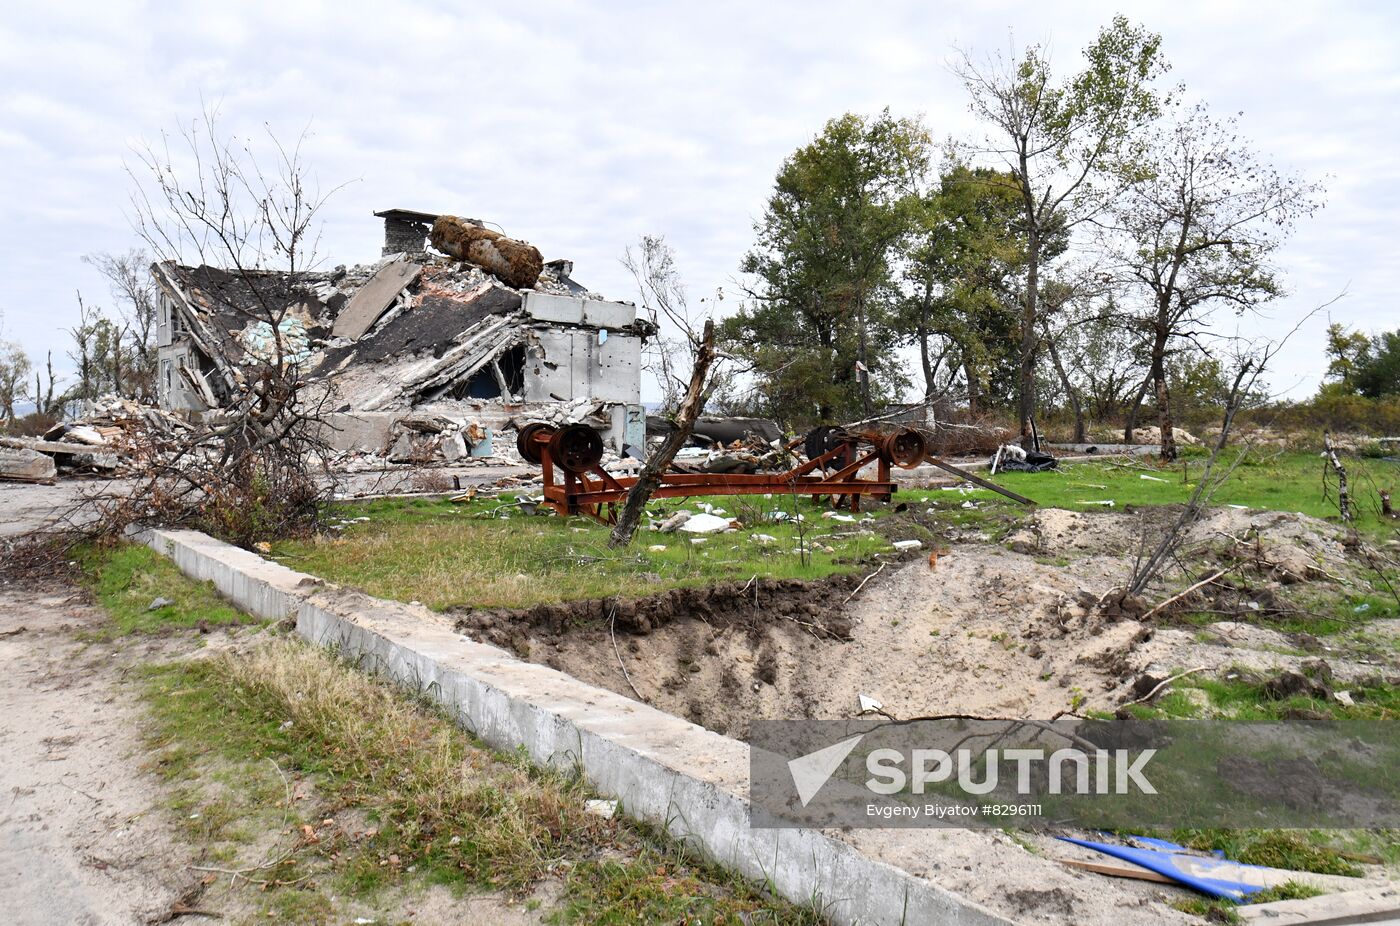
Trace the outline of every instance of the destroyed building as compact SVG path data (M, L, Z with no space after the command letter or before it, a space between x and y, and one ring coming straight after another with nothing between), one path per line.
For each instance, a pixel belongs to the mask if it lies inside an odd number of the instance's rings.
M463 433L467 444L491 444L486 433L519 427L530 421L584 421L597 427L616 450L644 442L645 414L640 402L641 348L656 327L630 303L605 300L574 281L569 260L544 261L536 248L496 232L476 220L395 209L375 214L384 221L384 256L375 264L296 274L240 271L160 262L151 269L160 290L158 325L158 392L163 409L198 414L221 409L242 386L248 368L276 347L269 319L278 317L283 350L308 381L329 389L330 442L340 450L390 454L407 433Z

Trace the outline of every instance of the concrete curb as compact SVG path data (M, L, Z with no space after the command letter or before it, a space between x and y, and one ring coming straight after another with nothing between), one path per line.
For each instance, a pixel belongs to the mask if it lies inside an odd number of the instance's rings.
M626 814L665 828L716 861L798 903L818 902L836 924L989 926L1010 921L917 875L870 857L851 844L814 829L752 829L748 825L748 746L682 719L457 634L447 620L425 608L347 592L192 530L151 530L139 538L195 579L212 581L219 592L252 615L279 620L295 614L297 633L316 644L335 646L367 668L423 692L450 710L462 725L494 748L510 751L523 747L538 765L579 768L596 791L618 799Z

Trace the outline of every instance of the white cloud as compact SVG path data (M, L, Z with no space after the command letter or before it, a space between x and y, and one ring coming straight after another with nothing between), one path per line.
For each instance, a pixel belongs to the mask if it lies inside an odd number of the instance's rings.
M328 207L324 248L336 263L376 257L380 233L371 211L392 206L459 212L494 221L553 255L574 258L580 279L600 291L627 299L631 286L616 258L641 233L666 233L696 296L732 279L782 158L845 109L923 114L936 137L974 131L961 89L944 64L954 46L999 50L1014 41L1045 41L1064 69L1117 8L1109 4L772 3L647 4L638 2L513 4L282 2L225 5L88 3L33 5L0 25L0 197L8 205L0 242L6 257L5 332L36 352L64 348L62 329L75 317L74 289L105 299L105 286L77 259L86 252L124 249L133 239L125 221L130 147L196 115L202 101L219 102L227 127L251 135L267 122L285 137L311 124L307 152L323 185L356 179ZM1400 102L1399 15L1384 4L1291 5L1284 9L1194 1L1133 5L1132 15L1162 33L1175 78L1222 113L1244 110L1243 128L1273 160L1313 177L1334 174L1327 208L1302 228L1283 256L1294 293L1260 328L1275 333L1350 281L1351 295L1332 316L1368 328L1396 325L1391 299L1400 280L1393 256L1400 175L1391 116ZM1320 375L1319 323L1284 356L1276 383Z

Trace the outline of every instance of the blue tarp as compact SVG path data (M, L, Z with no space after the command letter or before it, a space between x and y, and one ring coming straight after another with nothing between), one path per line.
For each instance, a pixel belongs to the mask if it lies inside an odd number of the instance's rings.
M1276 879L1273 869L1230 861L1217 851L1215 858L1189 854L1187 848L1168 841L1143 837L1132 837L1137 841L1157 848L1141 848L1063 837L1058 837L1064 841L1095 850L1159 873L1207 895L1239 902L1271 885Z

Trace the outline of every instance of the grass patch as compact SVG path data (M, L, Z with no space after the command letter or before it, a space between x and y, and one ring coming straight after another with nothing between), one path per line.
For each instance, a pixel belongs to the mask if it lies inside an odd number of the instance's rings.
M1166 838L1192 849L1208 851L1222 850L1227 858L1243 863L1303 872L1354 877L1360 877L1365 873L1359 866L1345 858L1338 850L1320 844L1305 831L1252 829L1243 830L1199 829L1195 830L1174 830Z
M588 519L525 515L502 499L479 500L467 505L424 499L391 499L338 506L341 529L333 536L274 544L273 557L291 567L384 598L419 601L437 610L452 607L513 608L577 599L653 595L671 588L748 580L752 577L813 580L857 570L876 553L891 551L888 539L870 530L888 516L882 511L858 516L858 524L822 516L826 509L801 500L796 509L804 518L806 556L799 555L800 529L795 523L771 520L774 512L794 510L792 498L720 497L704 500L747 526L745 531L706 535L699 544L691 534L639 531L631 547L619 551L607 547L608 528ZM696 501L670 500L649 507L658 522L677 509L698 510ZM928 531L910 522L900 536L925 540Z
M1228 924L1241 924L1245 922L1234 902L1228 900L1209 898L1189 898L1176 901L1171 905L1180 911L1205 918L1210 922ZM1244 900L1248 904L1260 904L1286 900L1303 899L1319 896L1326 892L1309 885L1291 881L1251 894Z
M78 560L85 575L87 587L111 618L110 623L96 633L103 639L141 633L157 633L200 626L208 628L255 622L220 598L210 582L200 583L187 578L171 561L145 546L130 542L104 546L88 545L78 551ZM150 608L159 598L169 602L154 609Z
M1082 511L1103 511L1096 501L1113 500L1117 511L1129 505L1140 506L1183 504L1188 501L1205 467L1204 456L1192 453L1173 465L1161 465L1152 458L1138 458L1132 467L1096 462L1074 463L1044 473L1000 472L995 479L1006 487L1035 500L1040 506ZM1319 518L1337 519L1335 500L1324 499L1322 487L1322 461L1313 453L1263 453L1252 450L1211 500L1214 505L1242 505L1250 508L1300 513ZM1347 459L1359 531L1386 537L1394 536L1395 522L1380 518L1376 484L1383 488L1395 479L1397 468L1388 462ZM1015 504L988 490L968 491L967 497L1002 507ZM948 494L935 491L924 494L925 499ZM1228 448L1224 460L1233 459Z
M273 763L292 780L311 779L326 802L307 822L296 818L279 839L291 852L287 872L266 888L257 897L259 908L291 922L324 921L327 895L367 902L386 889L442 884L462 893L489 890L520 898L544 878L558 879L564 889L552 922L587 924L650 922L758 923L820 923L818 914L762 894L741 879L697 859L667 836L618 818L606 820L583 811L588 789L575 775L534 770L523 757L486 750L439 712L303 644L277 640L249 652L150 668L144 685L157 730L161 771L191 795L204 791L203 807L225 793L261 828L286 810L280 783L271 775ZM361 815L373 825L358 839L339 838L319 829L322 814ZM211 755L262 772L245 776L255 786L243 789L236 774L218 782L204 780ZM238 821L226 820L217 835L226 835Z

